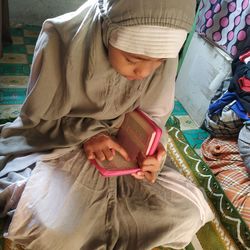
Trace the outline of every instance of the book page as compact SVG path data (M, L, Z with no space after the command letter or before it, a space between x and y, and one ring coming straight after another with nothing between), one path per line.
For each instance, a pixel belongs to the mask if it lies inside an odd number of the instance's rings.
M148 151L148 149L152 143L156 134L154 130L143 117L141 117L139 113L135 112L130 112L132 113L127 114L123 123L118 133L118 141L127 151L131 159L135 161L137 156L139 152L143 152L145 155Z
M139 167L136 161L126 161L117 151L113 159L113 160L110 161L106 160L102 161L96 160L99 166L105 168L107 170L122 170L126 169L137 168Z

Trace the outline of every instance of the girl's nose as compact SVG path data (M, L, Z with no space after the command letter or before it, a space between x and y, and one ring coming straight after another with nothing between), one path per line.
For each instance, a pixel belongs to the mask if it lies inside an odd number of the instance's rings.
M154 71L155 67L154 67L153 63L149 62L145 62L141 65L139 65L135 68L134 73L140 78L145 78L150 75Z
M141 78L145 78L145 77L149 76L152 71L152 69L149 65L147 62L147 64L145 63L142 65L138 65L140 66L136 67L134 71L136 75L137 76Z

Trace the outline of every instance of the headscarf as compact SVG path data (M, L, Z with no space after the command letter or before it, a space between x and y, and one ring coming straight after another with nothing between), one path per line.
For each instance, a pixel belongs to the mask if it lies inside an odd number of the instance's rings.
M176 58L185 40L187 35L187 31L183 29L177 29L159 26L143 25L138 25L134 26L122 27L113 31L110 36L109 43L114 47L127 52L136 54L143 55L154 58Z

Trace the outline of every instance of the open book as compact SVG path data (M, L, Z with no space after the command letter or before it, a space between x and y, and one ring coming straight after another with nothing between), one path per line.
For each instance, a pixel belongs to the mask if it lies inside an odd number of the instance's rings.
M113 176L124 175L138 172L140 169L137 163L137 158L139 151L146 155L153 155L158 145L162 132L161 128L158 127L155 122L144 113L140 110L136 110L126 114L123 122L121 126L115 139L119 144L125 148L130 157L131 161L127 161L116 151L114 157L111 161L106 160L102 161L96 160L90 160L100 172L104 176Z

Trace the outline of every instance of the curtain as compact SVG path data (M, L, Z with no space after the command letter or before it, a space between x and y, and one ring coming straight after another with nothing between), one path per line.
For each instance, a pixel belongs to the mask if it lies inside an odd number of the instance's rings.
M232 57L237 57L250 47L250 0L201 0L199 7L199 13L196 26L196 31L202 36L213 44L220 47L222 49Z

